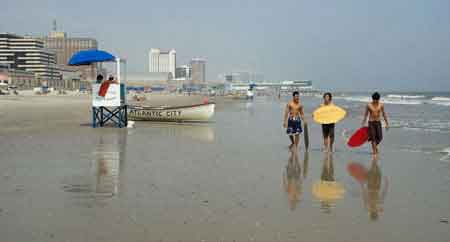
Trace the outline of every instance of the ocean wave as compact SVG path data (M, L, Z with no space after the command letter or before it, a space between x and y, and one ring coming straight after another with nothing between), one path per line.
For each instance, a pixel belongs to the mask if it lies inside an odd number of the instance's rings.
M418 105L423 104L423 102L418 100L403 99L397 98L385 98L381 100L383 101L381 102L388 104L410 105ZM335 99L339 99L351 102L362 102L367 103L372 101L372 98L367 96L342 96L338 97L335 97Z
M445 153L444 154L450 155L450 147L448 147L443 149L439 152L441 153Z
M442 120L425 120L421 119L413 120L399 120L393 119L390 123L390 127L393 128L399 128L411 131L427 132L444 133L450 133L450 121Z
M423 95L404 95L394 94L390 94L386 96L388 97L387 98L404 99L424 99L427 98Z
M450 102L430 102L430 104L433 104L443 106L450 106Z
M442 156L440 160L443 161L450 161L450 147L448 147L443 149L438 153L444 154L443 158Z
M446 97L433 97L429 103L432 104L444 106L450 106L450 98Z
M434 97L430 100L435 101L443 101L450 102L450 98L448 97L441 97L437 96L439 97Z
M370 102L371 100L371 98L370 97L360 96L340 96L338 97L334 97L334 99L340 99L348 101L359 102Z
M437 96L432 98L427 97L424 95L408 95L390 94L382 98L382 102L387 104L404 105L433 105L450 106L450 97ZM363 96L357 95L353 96L351 95L347 96L346 94L341 96L335 96L334 99L344 100L350 102L362 102L367 103L372 101L371 96Z
M416 100L397 99L394 98L385 98L383 101L384 103L389 104L409 105L417 105L424 104L424 102Z
M424 104L424 102L417 99L425 99L425 96L423 95L403 95L393 94L389 94L384 98L383 102L389 104L409 105L417 105Z

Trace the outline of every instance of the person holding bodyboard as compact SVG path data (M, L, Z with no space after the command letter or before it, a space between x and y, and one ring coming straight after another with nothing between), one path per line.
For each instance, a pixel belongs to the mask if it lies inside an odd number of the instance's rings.
M372 101L366 105L363 120L361 126L365 126L367 120L367 116L369 116L368 127L368 141L370 141L372 146L372 153L375 157L379 153L378 146L383 138L381 119L381 116L383 116L385 123L385 127L387 131L389 128L389 124L387 116L384 108L384 104L380 102L380 94L376 91L372 96Z
M324 151L331 152L333 151L334 138L335 130L335 123L331 123L327 124L322 124L322 131L324 143ZM323 95L323 104L321 104L321 107L330 105L334 105L332 102L332 94L328 92Z
M324 152L333 152L334 134L335 124L343 119L346 115L346 111L343 109L337 106L332 103L332 94L328 92L323 95L323 104L313 112L313 117L314 121L322 125L322 131L324 143Z

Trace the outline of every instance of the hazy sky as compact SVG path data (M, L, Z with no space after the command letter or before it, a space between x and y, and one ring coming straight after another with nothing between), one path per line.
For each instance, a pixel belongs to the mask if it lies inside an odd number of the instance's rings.
M450 90L450 0L277 0L233 0L223 1L205 0L163 1L147 0L133 1L63 0L47 1L0 0L2 16L0 23L0 32L41 35L51 31L52 19L57 19L59 27L73 37L93 37L97 39L101 48L127 58L130 71L147 72L149 48L176 48L178 64L184 64L192 57L200 56L207 59L207 79L216 79L219 73L235 70L249 70L263 73L266 79L309 79L314 81L316 87L345 90L361 90L365 88L377 88L383 90Z

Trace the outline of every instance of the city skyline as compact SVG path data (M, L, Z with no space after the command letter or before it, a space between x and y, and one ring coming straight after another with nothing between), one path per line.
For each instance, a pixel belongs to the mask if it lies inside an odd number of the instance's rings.
M42 78L43 80L60 79L57 66L56 55L57 54L44 47L44 42L38 38L28 37L7 33L0 33L0 64L8 67L8 69L15 69L35 73L37 77Z
M87 66L69 66L68 63L71 57L77 52L81 50L92 49L98 49L98 44L96 39L83 37L72 37L63 31L57 31L56 19L53 23L54 26L52 31L47 35L43 37L37 37L44 43L44 47L56 53L56 63L61 70L69 71L71 72L75 71L79 71L81 75L81 79L91 79L95 78L95 73L97 70L97 66L92 64Z
M151 72L164 72L171 73L172 77L175 78L175 73L177 65L176 58L176 50L174 49L167 50L162 50L158 48L151 48L149 52L149 67L148 71Z
M197 57L193 58L192 58L189 65L190 65L192 69L191 72L191 80L193 84L205 83L207 81L206 76L206 59Z
M181 1L149 3L145 1L138 1L132 4L121 3L108 10L109 16L123 16L119 18L106 18L97 12L107 2L99 1L93 2L61 3L57 1L7 1L3 6L9 10L4 13L8 22L0 23L0 32L10 32L22 35L29 34L36 36L49 32L52 20L57 19L63 29L72 36L88 36L98 40L100 47L127 59L132 72L145 70L147 65L146 51L153 46L172 47L180 52L177 57L179 63L188 63L192 56L205 56L208 60L207 79L215 79L219 74L238 69L246 69L256 72L263 72L266 79L312 79L319 88L362 90L377 88L383 90L450 90L450 45L450 17L448 13L450 2L442 0L422 1L365 1L349 0L341 2L313 1L282 1L278 3L263 0L243 2L239 1L222 2L210 1L186 2ZM72 9L81 4L90 6L81 13Z

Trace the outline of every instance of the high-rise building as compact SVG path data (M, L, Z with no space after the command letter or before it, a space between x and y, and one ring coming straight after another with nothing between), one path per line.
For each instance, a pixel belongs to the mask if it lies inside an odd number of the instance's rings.
M176 72L175 75L176 79L189 80L191 79L192 67L189 65L183 65L176 68Z
M191 78L193 83L202 83L206 82L206 60L201 58L193 58L190 63L192 70Z
M34 38L21 36L8 33L0 33L0 65L7 65L9 69L13 69L26 71L35 73L37 78L42 81L49 81L46 83L53 83L53 81L61 80L61 77L56 64L56 54L48 49L44 48L44 44L41 40Z
M44 42L44 46L49 49L56 53L56 63L64 69L66 70L79 71L82 73L82 79L93 79L96 73L96 65L92 64L87 66L68 66L68 63L71 57L77 52L81 50L94 49L98 49L98 44L96 40L92 38L68 38L66 32L60 32L56 31L56 25L52 32L47 36L40 39Z
M176 50L172 49L168 51L163 51L159 49L153 48L152 47L149 53L149 72L158 72L163 73L161 72L171 73L173 79L176 75Z

